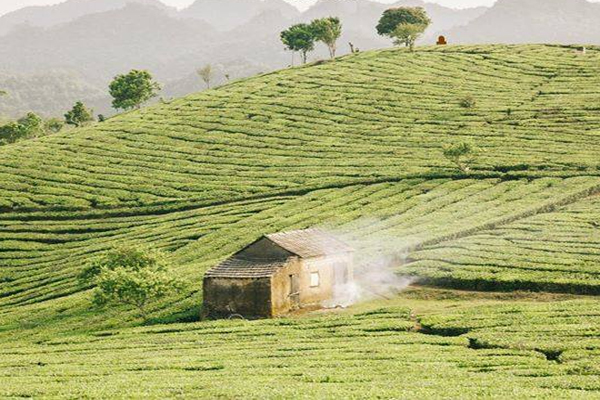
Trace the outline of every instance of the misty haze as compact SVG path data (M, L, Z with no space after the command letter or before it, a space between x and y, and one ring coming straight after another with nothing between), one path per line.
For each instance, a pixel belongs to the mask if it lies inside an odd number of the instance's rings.
M401 5L419 5L425 7L433 22L418 43L433 44L439 35L445 35L451 44L484 43L600 43L600 5L581 0L500 0L491 8L452 9L418 0L405 0L391 5L368 1L323 0L303 12L282 0L200 0L181 10L166 6L158 0L70 0L55 6L26 8L0 17L0 86L12 94L11 101L0 101L0 116L17 117L30 110L48 117L62 113L76 100L82 100L100 114L108 115L113 113L106 88L113 77L129 68L149 69L163 85L161 96L167 99L202 90L205 86L197 77L195 70L206 63L214 66L215 84L280 69L292 64L291 57L279 40L279 32L289 25L331 15L339 16L344 21L344 30L339 41L339 55L350 53L350 42L361 50L380 48L389 44L373 28L385 8ZM308 59L317 61L328 53L320 44Z
M1 0L0 11L0 399L598 399L600 391L600 1L563 0Z

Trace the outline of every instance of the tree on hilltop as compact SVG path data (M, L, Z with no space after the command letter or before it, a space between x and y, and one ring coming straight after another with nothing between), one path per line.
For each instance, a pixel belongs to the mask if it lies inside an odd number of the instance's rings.
M93 110L89 109L80 101L77 101L71 110L64 115L66 124L71 125L78 127L83 125L88 122L94 121Z
M210 89L210 84L212 79L214 75L212 65L208 64L203 67L197 70L197 73L207 86L207 89Z
M139 109L141 105L157 95L161 88L160 84L154 81L153 77L148 71L136 70L132 70L128 74L116 76L108 88L113 99L112 104L113 108L127 110L135 108Z
M34 138L55 132L51 127L47 125L41 117L34 113L31 112L16 121L10 122L4 125L0 126L0 145L14 143L20 140Z
M93 303L97 306L103 306L109 304L122 304L135 308L143 319L147 321L147 307L150 302L163 297L181 288L181 283L173 277L171 266L164 254L157 251L150 251L129 247L123 247L111 250L88 265L79 275L79 280L84 284L94 286Z
M328 46L330 57L335 59L337 47L337 41L340 37L342 32L342 25L339 18L335 17L327 17L329 18L316 19L311 22L311 27L315 40L322 42Z
M391 37L396 45L406 45L413 52L416 41L423 33L431 23L431 21L426 12L422 7L399 7L386 10L380 19L376 28L379 35Z
M45 130L47 134L57 133L61 131L63 127L65 122L58 118L51 118L44 122L44 130Z
M280 35L281 40L288 50L295 52L300 52L302 57L302 62L306 64L308 52L313 51L316 39L314 31L310 24L301 23L292 26L286 30L282 31Z

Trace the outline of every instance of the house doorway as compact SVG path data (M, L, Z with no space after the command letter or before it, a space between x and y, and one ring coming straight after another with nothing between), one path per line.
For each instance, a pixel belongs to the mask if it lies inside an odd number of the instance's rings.
M300 291L299 278L297 274L292 274L294 275L290 275L290 291L289 295L290 301L290 305L292 309L295 309L300 307Z

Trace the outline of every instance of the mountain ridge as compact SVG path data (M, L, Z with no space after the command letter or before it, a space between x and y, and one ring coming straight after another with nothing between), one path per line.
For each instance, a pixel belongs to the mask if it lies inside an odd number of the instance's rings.
M332 14L340 14L344 28L339 47L339 55L350 52L348 41L363 50L390 46L390 41L377 35L374 27L380 15L388 5L361 0L358 12L343 2L331 0L322 1L305 13L291 10L289 5L278 0L264 4L266 11L257 12L255 1L249 1L250 11L238 15L243 17L241 23L229 21L230 26L238 26L228 31L220 31L204 21L182 12L174 14L168 9L132 2L122 7L82 16L72 21L49 27L19 26L0 39L0 70L4 75L35 76L37 80L51 69L70 70L74 75L81 76L97 91L105 91L112 77L134 68L148 69L164 84L163 97L176 97L204 88L194 71L206 64L212 64L217 72L212 83L219 84L226 82L226 73L232 80L261 72L276 70L291 65L291 53L286 51L279 38L280 31L290 24ZM68 110L75 101L97 96L83 96L75 90L69 102L66 96L59 102L50 102L44 107L42 102L29 103L21 102L10 104L11 98L45 98L45 93L33 87L13 88L9 96L0 99L0 114L16 118L28 110L55 117L57 109ZM473 17L472 10L458 12L448 9L436 7L435 12L442 10L435 23L427 40L431 42L433 30L458 23ZM114 113L107 98L93 101L96 112L106 115ZM310 56L311 60L328 58L327 51L320 44ZM197 5L210 5L212 0L201 0ZM110 0L119 5L129 0ZM236 4L243 0L228 0ZM71 0L66 5L78 4Z

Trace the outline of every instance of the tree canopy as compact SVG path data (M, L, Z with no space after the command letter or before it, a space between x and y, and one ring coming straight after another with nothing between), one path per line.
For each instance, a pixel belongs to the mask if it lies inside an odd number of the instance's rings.
M470 143L465 142L461 142L453 145L448 145L443 148L443 153L444 157L455 165L461 172L466 174L470 172L470 165L474 160L476 153L477 155L478 149Z
M207 86L207 89L210 89L210 84L212 79L214 75L212 65L208 64L203 67L198 69L197 73Z
M156 97L161 88L159 84L155 82L152 76L148 71L138 70L133 70L126 74L117 76L112 82L109 87L110 94L113 98L112 106L116 109L120 109L127 110L135 108L140 108L142 104L154 97Z
M66 123L77 127L81 126L86 123L94 120L93 114L92 110L87 108L81 101L77 101L71 110L64 115Z
M412 49L417 39L427 28L432 23L426 12L422 7L399 7L386 10L383 14L376 28L379 35L391 37L396 45L404 44Z
M120 247L108 252L91 263L83 270L79 276L80 281L85 284L94 286L93 303L98 306L103 306L109 304L123 304L136 308L143 319L147 320L147 307L150 302L163 297L180 288L181 283L173 277L170 264L163 253L156 251L152 251L131 247Z
M0 126L0 145L14 143L20 140L38 137L57 132L62 129L62 123L53 119L46 121L36 114L31 112L17 120Z
M307 59L307 54L314 49L316 39L312 25L301 23L292 26L286 30L282 31L280 35L281 40L288 50L301 53L303 63L306 63Z
M337 48L337 41L340 37L342 32L342 25L339 18L335 17L327 17L329 18L316 19L311 22L311 27L315 40L323 42L328 48L331 59L335 57Z

